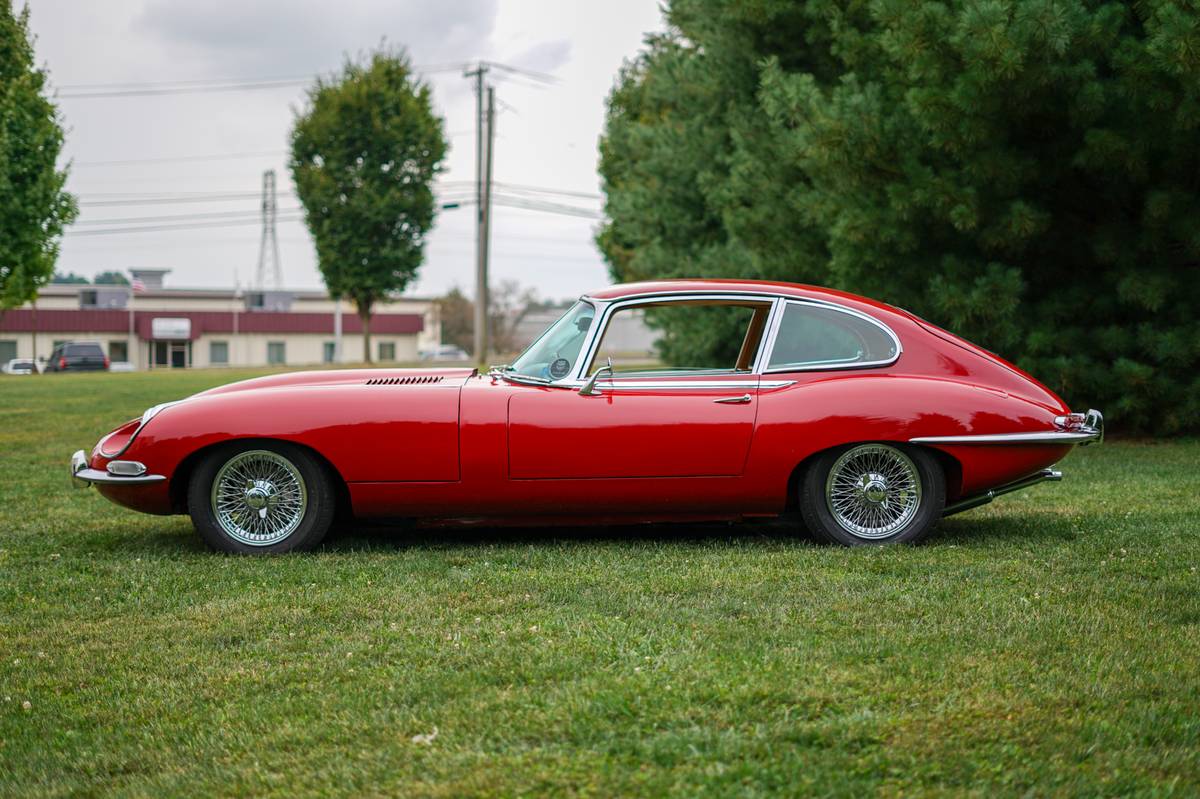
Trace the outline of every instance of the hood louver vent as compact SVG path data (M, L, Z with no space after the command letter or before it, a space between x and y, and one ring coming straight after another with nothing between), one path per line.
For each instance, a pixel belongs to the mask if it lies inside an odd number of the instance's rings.
M365 385L398 385L429 384L441 382L443 377L434 375L428 375L426 376L414 376L382 378L373 378L366 381Z

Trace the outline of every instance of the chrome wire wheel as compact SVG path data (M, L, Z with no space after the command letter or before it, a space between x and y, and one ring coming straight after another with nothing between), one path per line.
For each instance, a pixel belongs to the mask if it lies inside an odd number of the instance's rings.
M284 540L296 530L304 518L308 505L307 488L299 470L290 460L275 452L267 450L249 450L233 456L220 469L213 480L211 492L211 508L220 528L233 539L250 546L268 546Z
M825 488L826 505L837 524L856 537L872 540L887 538L904 529L918 512L921 502L921 480L916 466L906 454L897 448L882 444L866 444L851 448L840 456L830 469Z

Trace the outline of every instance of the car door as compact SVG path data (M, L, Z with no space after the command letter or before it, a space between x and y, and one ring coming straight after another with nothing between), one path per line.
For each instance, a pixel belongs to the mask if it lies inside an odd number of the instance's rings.
M736 477L743 472L753 434L757 409L759 377L746 373L721 375L625 376L598 380L594 394L583 394L573 388L526 386L514 391L509 401L509 479Z

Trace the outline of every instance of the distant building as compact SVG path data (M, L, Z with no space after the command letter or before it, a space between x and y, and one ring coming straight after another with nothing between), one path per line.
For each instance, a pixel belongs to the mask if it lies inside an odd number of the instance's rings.
M133 285L50 284L41 289L36 303L0 313L0 364L12 358L46 358L60 341L87 340L99 342L111 361L130 361L137 369L233 366L294 365L335 363L335 302L323 291L247 291L163 288L162 270L135 270ZM376 305L371 322L372 357L379 363L417 361L418 351L440 344L441 332L437 305L429 299L399 298ZM362 361L361 324L351 302L342 302L342 362Z

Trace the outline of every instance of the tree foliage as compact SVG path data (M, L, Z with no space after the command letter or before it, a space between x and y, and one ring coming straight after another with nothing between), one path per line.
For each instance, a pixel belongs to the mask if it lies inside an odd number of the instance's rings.
M869 4L838 0L672 0L668 7L669 30L624 69L611 97L601 152L609 221L598 236L616 279L687 275L768 277L831 285L899 304L1018 362L1076 405L1103 407L1121 429L1162 432L1200 429L1200 268L1200 11L1177 0L1110 2L1087 0L875 0Z
M55 168L63 142L63 133L56 107L44 94L47 74L35 65L28 6L20 14L14 13L10 0L0 0L0 312L36 299L38 288L52 279L62 229L77 216L75 200L63 190L67 176L66 171Z
M424 242L436 216L432 185L447 149L442 120L433 114L430 87L416 76L405 54L380 50L359 61L348 61L339 76L319 79L308 95L307 107L297 115L292 133L291 173L317 250L319 267L331 295L352 299L364 326L364 359L370 361L369 323L372 305L391 294L402 292L416 276L423 259Z
M109 270L98 273L92 282L96 285L116 285L129 286L130 282L126 275L121 272L113 270Z

